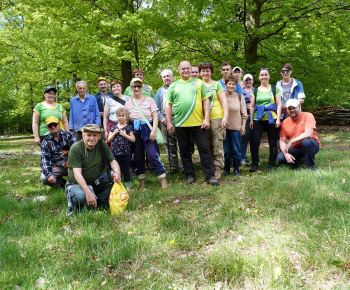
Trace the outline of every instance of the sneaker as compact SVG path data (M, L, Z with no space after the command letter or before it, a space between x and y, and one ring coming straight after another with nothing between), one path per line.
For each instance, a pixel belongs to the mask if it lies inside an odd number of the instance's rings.
M220 185L219 181L214 178L216 177L212 177L208 179L209 184L213 186L219 186Z
M236 176L239 176L239 171L238 170L234 170L234 174L232 175Z
M195 181L195 177L191 176L189 176L188 178L187 176L186 183L187 184L193 184Z
M124 185L124 186L126 190L130 190L131 186L130 182L126 182Z
M256 165L252 165L252 167L248 170L251 172L256 172L258 170L258 166Z
M243 159L240 161L240 165L243 166L247 165L248 163L248 161L244 159Z

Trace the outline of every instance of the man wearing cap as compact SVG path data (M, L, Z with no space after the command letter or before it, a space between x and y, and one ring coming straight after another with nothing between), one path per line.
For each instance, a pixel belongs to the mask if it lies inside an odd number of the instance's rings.
M302 83L294 78L291 78L292 70L292 65L288 63L286 63L282 65L281 70L282 80L278 81L276 85L277 87L282 93L281 102L282 100L282 108L281 121L282 121L288 117L288 115L286 103L289 99L296 99L298 100L300 105L304 103L305 97L305 95Z
M70 109L69 128L75 135L78 141L82 139L82 133L81 128L88 124L96 124L101 126L101 119L97 102L96 98L92 95L86 93L87 89L87 85L85 81L78 81L76 84L76 88L78 92L76 96L71 99L70 104Z
M232 72L231 70L231 66L228 62L224 62L221 67L221 69L222 79L219 80L220 84L221 84L225 91L226 93L226 90L225 79L232 74L234 70ZM237 82L236 88L234 92L238 93L243 95L243 91L240 84L240 81L241 75L238 82L238 79ZM238 68L240 69L239 67L235 67L234 69ZM241 74L242 76L242 73Z
M43 141L41 145L41 163L42 173L40 177L43 183L50 186L54 188L59 188L64 186L66 182L63 176L68 176L68 166L67 168L68 153L71 147L76 141L76 139L72 133L68 131L64 131L60 129L60 123L58 118L54 116L49 116L51 117L46 118L45 123L48 130L50 132L47 136Z
M196 65L192 65L191 74L192 78L199 78L199 67Z
M97 85L99 89L99 92L94 95L97 101L98 106L101 118L101 124L103 123L103 119L104 107L106 102L108 98L112 98L114 94L113 93L108 91L108 88L109 84L108 80L102 77L100 77L96 82Z
M314 170L315 166L315 156L321 147L321 145L316 132L316 122L314 117L311 113L301 112L300 102L296 99L289 99L286 103L287 110L289 117L282 122L280 134L280 142L279 142L281 151L277 158L280 164L287 164L294 165L295 168L301 165L301 159L305 158L305 167ZM288 143L285 142L289 139Z
M251 130L249 126L250 120L250 112L251 94L253 91L253 86L254 80L252 75L251 74L247 74L243 76L244 89L244 93L243 95L245 99L248 117L246 124L246 132L244 136L242 137L241 158L241 165L243 166L249 163L249 161L246 155L248 143L250 139L250 136Z
M178 69L181 79L172 83L169 87L167 95L166 114L167 131L172 135L176 132L178 142L180 149L180 154L187 180L186 183L191 184L195 182L195 173L190 152L190 137L192 136L197 146L200 157L202 167L206 179L212 186L220 184L215 178L213 165L210 150L208 146L206 131L210 126L210 119L209 121L210 109L209 96L206 92L206 88L202 81L196 78L192 78L191 73L191 64L187 61L182 61L179 65ZM174 126L171 122L173 107L174 109Z
M243 70L239 67L237 66L233 68L232 73L235 78L237 82L237 84L235 92L243 95L244 93L243 88L242 90L242 85L244 85L244 84L241 79L243 74Z
M155 96L152 88L150 85L143 83L142 94L142 95L147 97L151 97L154 99ZM142 80L142 83L144 80L144 73L142 69L138 68L136 68L133 72L133 78L138 78ZM124 95L129 96L129 97L132 96L132 92L130 86L128 86L125 90Z
M115 174L114 181L116 182L120 182L120 169L118 163L114 158L106 143L103 141L98 142L101 138L101 129L99 125L95 124L89 124L80 129L83 131L82 137L83 139L75 143L71 148L68 160L68 165L69 169L68 174L66 190L68 202L68 212L70 213L77 209L80 210L86 205L95 207L108 203L110 188L107 174L103 160L102 154L102 150L104 150L107 160Z

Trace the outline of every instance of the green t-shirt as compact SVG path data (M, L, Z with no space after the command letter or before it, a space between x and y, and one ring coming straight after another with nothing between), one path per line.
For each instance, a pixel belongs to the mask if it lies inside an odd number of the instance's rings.
M206 90L205 88L206 93L209 97L210 105L210 120L212 120L219 119L224 117L224 111L219 100L218 95L221 91L225 91L224 90L220 82L216 81L215 82L208 86L203 82L205 86Z
M80 140L72 145L69 153L68 160L68 167L69 167L67 180L72 183L78 184L74 176L73 168L81 168L83 177L88 185L93 185L95 181L99 178L100 174L104 171L105 167L103 163L100 145L99 143L91 150L87 149L84 143L84 140ZM103 140L102 143L109 163L115 159L107 145Z
M202 101L210 96L206 96L206 88L203 82L196 78L192 78L187 81L179 80L174 82L170 85L168 90L167 97L168 102L173 104L174 119L175 127L184 127L201 126L204 120Z
M142 95L148 97L152 97L154 99L155 96L153 91L152 87L146 84L144 84L143 87L142 91ZM132 92L130 86L128 86L125 90L124 95L129 96L129 97L132 96Z
M49 108L45 106L43 102L37 104L33 110L35 112L39 114L40 115L39 124L39 136L43 136L48 134L49 132L46 126L45 121L47 117L53 116L57 117L61 122L62 118L62 115L67 112L66 111L64 107L60 104L58 104L53 108ZM61 123L61 127L64 131L64 129Z
M264 92L262 92L258 87L257 96L258 94L257 98L255 98L254 91L251 93L251 97L254 97L256 105L260 106L261 105L268 106L266 105L274 104L275 102L275 100L271 87L270 88L268 91ZM263 116L262 121L264 121L268 120L268 116L266 110ZM281 95L281 91L276 87L276 98ZM273 111L271 111L274 118L275 119L277 119L277 114ZM253 120L257 120L257 112L255 112L253 118Z

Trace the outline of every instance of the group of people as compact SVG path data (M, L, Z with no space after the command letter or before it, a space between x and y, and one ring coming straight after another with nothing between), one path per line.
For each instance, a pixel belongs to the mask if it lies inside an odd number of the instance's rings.
M290 164L298 168L304 161L306 168L315 169L315 155L321 147L316 131L316 123L312 114L300 111L305 98L302 84L291 76L293 67L287 63L282 65L281 70L282 80L275 85L269 85L270 73L268 68L262 68L259 72L260 87L254 88L253 74L243 74L242 68L236 66L232 70L230 64L226 62L221 65L222 80L213 81L214 65L206 61L196 67L187 61L182 61L177 68L181 78L175 82L171 69L164 69L160 74L164 84L155 95L151 86L144 83L144 72L140 69L133 70L133 80L123 93L122 83L116 80L111 82L110 86L112 93L108 91L109 81L102 77L97 80L99 91L95 96L87 94L87 84L83 81L77 81L76 88L78 94L71 99L69 122L64 107L56 102L56 88L51 86L44 88L43 101L34 108L33 117L33 131L36 144L41 146L42 182L53 187L66 187L69 209L73 211L85 205L94 206L108 202L109 186L107 173L108 167L112 170L114 181L119 182L123 174L125 187L130 189L130 163L133 159L136 173L140 182L139 189L143 190L146 185L146 162L158 178L163 189L167 189L166 170L160 159L159 147L156 141L157 129L160 125L172 174L179 172L181 167L186 176L186 184L193 184L196 180L192 156L196 144L205 178L208 183L214 186L219 185L220 178L229 174L232 166L234 176L239 175L240 166L248 164L247 151L249 142L252 162L250 172L256 172L260 164L259 149L262 135L265 130L268 136L269 154L268 171L275 169L277 159L280 164ZM179 166L178 152L181 159ZM67 176L67 184L63 177ZM280 151L278 155L278 140Z

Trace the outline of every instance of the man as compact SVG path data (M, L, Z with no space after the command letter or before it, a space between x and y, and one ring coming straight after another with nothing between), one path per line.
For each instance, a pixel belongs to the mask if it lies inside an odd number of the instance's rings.
M296 99L289 99L286 103L287 110L289 117L285 119L281 126L280 137L280 147L281 151L278 157L279 164L289 164L298 167L301 163L301 159L305 158L305 167L314 170L315 166L315 156L321 147L321 145L316 132L316 122L313 115L311 113L301 112L300 102ZM288 137L289 143L286 143Z
M276 86L281 92L282 90L282 99L281 97L282 104L282 108L281 121L282 121L288 117L286 102L290 99L296 99L298 100L300 105L304 103L305 97L303 86L301 82L293 78L291 78L292 70L292 65L288 63L286 63L282 65L281 70L282 80L277 82Z
M152 88L150 85L143 83L142 96L151 97L154 99L154 93ZM138 78L142 80L142 82L144 82L144 73L142 69L138 68L133 71L133 78ZM132 92L130 86L128 86L125 90L124 95L129 96L129 97L132 96Z
M191 74L192 78L198 78L199 76L199 67L195 65L192 65L192 67Z
M242 81L243 70L239 67L237 66L233 68L232 73L235 78L237 82L237 84L235 92L239 94L244 94L242 87L245 84Z
M41 145L41 163L42 173L40 177L43 183L54 188L64 188L66 181L63 177L68 175L68 169L67 164L69 148L77 141L72 133L68 131L64 131L60 129L60 122L58 118L54 116L49 116L51 117L46 118L45 123L49 132L50 132L47 136L43 141Z
M248 143L250 139L251 130L249 125L250 121L250 113L251 93L253 92L253 88L254 80L252 75L251 74L247 74L243 76L244 89L244 93L243 95L245 99L247 111L248 118L246 124L246 129L245 134L242 138L241 157L241 162L240 162L242 166L246 165L250 162L249 161L246 154L247 153L247 149Z
M82 139L82 133L81 128L88 124L96 124L101 126L101 120L98 106L96 98L92 95L86 93L87 89L87 85L85 81L78 81L76 84L76 88L78 92L76 96L71 99L70 104L70 109L69 128L75 135L78 141Z
M228 62L224 62L222 65L221 69L222 79L219 80L220 84L221 84L225 91L226 93L225 79L232 74L231 67L231 66ZM244 92L243 91L239 83L237 83L236 87L235 92L243 95ZM237 68L236 66L235 68Z
M191 184L195 182L195 173L190 151L190 137L192 136L197 146L200 157L202 169L208 182L212 185L220 185L214 176L214 169L210 152L207 141L206 131L210 126L209 116L210 110L209 95L206 94L205 86L202 81L191 76L191 64L187 61L182 61L179 65L178 69L181 77L181 79L172 83L169 87L167 96L166 113L166 121L168 133L172 135L176 132L178 142L180 150L180 155L183 165L185 173L187 178L186 183ZM174 126L171 121L173 106L174 108Z
M101 124L103 124L103 117L104 107L107 100L109 98L113 97L114 94L113 93L108 91L108 88L109 84L108 80L102 77L101 77L96 81L97 87L98 85L99 92L94 95L97 101L98 106L101 118Z
M155 96L155 101L159 109L157 113L161 124L161 129L163 137L164 137L166 152L170 165L170 174L176 174L179 170L178 163L177 144L177 140L175 135L170 135L167 131L167 126L165 114L165 110L167 101L167 92L170 85L173 81L173 72L169 69L164 69L160 74L165 85L158 90ZM173 116L171 120L173 123Z
M120 182L121 178L119 165L113 156L106 143L103 141L98 142L101 138L101 127L95 124L88 124L81 129L83 133L82 136L83 139L75 143L71 148L68 160L68 165L69 169L66 190L68 202L68 212L71 213L76 210L81 210L85 205L94 207L107 204L109 199L110 189L108 178L103 159L102 150L104 150L107 159L110 166L114 172L114 182Z

